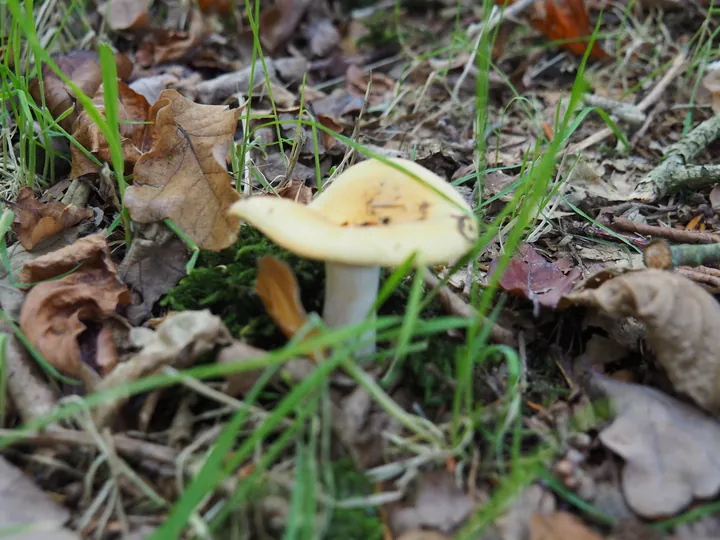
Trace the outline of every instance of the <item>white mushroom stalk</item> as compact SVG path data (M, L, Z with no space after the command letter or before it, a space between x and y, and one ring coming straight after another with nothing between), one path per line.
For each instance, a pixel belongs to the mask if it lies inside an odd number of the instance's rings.
M334 328L357 324L374 315L371 311L378 294L380 267L396 267L414 255L414 265L449 263L471 249L478 237L478 226L470 207L452 186L427 169L409 160L392 158L391 162L407 170L410 174L378 160L366 160L347 169L340 175L308 205L272 196L252 196L234 203L229 212L250 223L278 245L305 258L324 261L326 270L325 299L323 317L327 325ZM376 347L374 330L359 337L365 344L356 350L356 357L374 354Z

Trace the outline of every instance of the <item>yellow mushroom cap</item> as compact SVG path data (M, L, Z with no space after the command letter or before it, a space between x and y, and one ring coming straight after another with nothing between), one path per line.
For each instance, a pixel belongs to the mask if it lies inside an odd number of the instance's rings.
M415 252L417 265L447 263L464 254L474 245L478 236L478 225L470 207L453 187L431 171L412 161L396 158L389 161L406 169L420 180L379 160L370 159L351 166L342 173L308 205L273 196L254 196L240 200L230 207L229 212L250 223L278 245L305 258L361 266L398 266Z

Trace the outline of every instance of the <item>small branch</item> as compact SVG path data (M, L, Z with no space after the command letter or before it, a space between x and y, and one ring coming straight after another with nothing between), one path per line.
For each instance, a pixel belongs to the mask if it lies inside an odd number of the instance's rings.
M634 104L622 102L594 94L589 94L584 97L585 102L592 107L597 107L606 111L617 118L617 119L632 125L641 125L646 121L647 115Z
M662 238L676 243L695 244L705 244L720 243L720 235L698 231L681 230L668 227L654 226L646 224L634 222L626 218L620 217L616 217L610 226L615 229L627 232L632 232L646 236L650 236L656 238Z
M477 315L473 307L466 302L458 295L452 291L447 286L443 285L439 290L438 297L440 301L449 313L460 316L469 318ZM495 323L492 323L490 334L490 340L494 342L516 347L517 342L513 333ZM427 285L433 288L437 287L441 282L431 271L426 269L424 275L424 279ZM485 324L490 324L486 319Z

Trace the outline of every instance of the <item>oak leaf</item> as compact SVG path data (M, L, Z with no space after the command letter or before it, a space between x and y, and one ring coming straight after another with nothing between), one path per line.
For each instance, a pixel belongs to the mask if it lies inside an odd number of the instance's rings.
M714 496L720 489L720 459L716 451L720 443L720 423L693 407L670 397L653 388L618 381L593 372L589 381L594 390L598 390L608 398L615 417L612 423L599 434L601 443L625 460L621 483L625 499L634 512L646 518L657 518L674 514L690 504L694 497L703 498Z
M712 413L720 413L720 305L710 293L684 276L660 269L645 269L636 271L629 271L613 277L606 272L607 280L595 279L588 280L587 288L566 296L562 301L570 304L592 306L615 318L634 317L646 325L647 331L647 340L659 363L665 370L676 391L687 395L699 406Z
M80 238L71 245L27 262L20 274L20 280L25 283L37 283L27 295L20 314L20 326L28 339L44 357L47 361L59 370L74 376L84 377L85 370L82 365L78 337L88 328L85 322L92 321L101 325L96 342L97 357L95 364L105 373L117 362L117 353L111 338L112 328L103 325L103 321L113 315L118 305L127 304L130 299L128 289L117 279L104 232ZM64 274L62 278L48 281Z
M60 202L54 202L44 203L37 200L31 188L25 187L20 190L17 200L13 203L9 203L15 214L13 225L19 241L26 250L31 250L41 241L84 220L93 216L92 210L64 204Z
M134 165L143 153L150 148L153 126L149 119L150 105L144 96L136 92L123 82L118 82L119 99L118 108L119 129L124 159L127 172L132 172ZM102 162L111 162L111 155L109 143L97 125L84 110L79 116L72 136L87 150ZM76 178L86 174L98 173L101 168L94 161L90 159L79 149L75 145L71 145L72 168L69 178ZM105 112L105 101L104 90L101 85L93 98L93 102L100 113L104 116Z
M102 83L102 72L98 54L94 51L74 51L54 59L60 70L86 95L93 97ZM35 79L30 83L29 90L35 102L40 106L44 95L45 103L53 118L57 119L61 114L76 105L76 97L73 92L47 65L43 65L42 72L42 93L39 81ZM121 81L127 81L132 73L133 67L132 63L126 55L117 52L115 58L118 77ZM60 121L60 126L72 133L74 123L81 111L76 108Z
M152 149L139 158L134 168L134 184L125 191L125 204L134 220L140 223L150 223L169 218L203 249L220 250L232 244L237 237L239 220L226 212L229 206L240 198L232 183L226 164L226 158L237 124L237 111L223 106L193 104L175 90L164 90L150 112L150 118L155 118Z

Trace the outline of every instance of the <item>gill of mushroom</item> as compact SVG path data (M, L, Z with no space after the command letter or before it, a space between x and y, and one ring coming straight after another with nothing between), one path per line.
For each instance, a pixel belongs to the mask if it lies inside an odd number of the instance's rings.
M375 316L371 310L377 298L380 278L380 267L397 267L412 257L414 266L448 263L467 253L477 241L479 229L471 208L450 184L423 166L405 159L394 158L387 161L368 159L349 167L307 205L274 196L252 196L236 202L230 207L229 212L255 227L280 247L309 259L324 261L326 275L323 320L331 328L353 325ZM356 358L373 354L376 349L375 330L370 330L359 338L365 344L354 352Z

